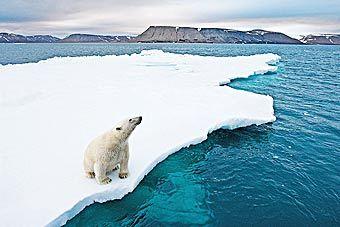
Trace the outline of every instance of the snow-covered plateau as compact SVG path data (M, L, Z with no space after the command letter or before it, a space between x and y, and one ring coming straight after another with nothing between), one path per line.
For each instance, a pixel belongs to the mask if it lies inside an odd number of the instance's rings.
M148 50L138 54L115 56L73 57L55 58L35 63L0 66L0 167L1 181L0 194L1 198L0 213L2 226L58 226L65 223L87 206L95 202L102 202L121 198L128 193L133 191L146 174L169 155L184 147L202 142L210 132L220 128L231 129L275 121L272 97L234 89L227 86L220 86L235 78L245 78L255 74L262 74L275 71L277 67L268 64L278 61L280 57L274 54L234 57L214 57L166 53L159 50ZM126 179L119 179L117 171L110 175L113 181L107 185L98 185L94 179L85 178L82 165L84 151L89 142L98 135L114 127L117 122L123 119L139 115L143 116L143 122L136 129L130 139L130 176Z

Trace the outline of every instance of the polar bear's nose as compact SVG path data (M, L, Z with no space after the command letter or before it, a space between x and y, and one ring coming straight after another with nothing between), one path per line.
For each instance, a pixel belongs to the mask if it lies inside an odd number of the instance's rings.
M135 120L137 125L141 123L142 119L142 117L140 116L138 117L136 117Z
M138 117L137 117L129 119L129 122L131 122L138 125L139 124L141 123L142 119L142 117L140 116Z

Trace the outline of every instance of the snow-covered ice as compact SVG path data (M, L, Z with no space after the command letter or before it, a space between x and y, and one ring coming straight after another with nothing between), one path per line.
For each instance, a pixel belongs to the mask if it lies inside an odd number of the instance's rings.
M222 127L230 129L274 121L273 99L268 96L233 89L227 86L218 86L228 82L232 79L274 71L277 67L266 64L279 60L279 56L271 54L237 57L208 57L167 53L157 50L153 50L131 55L94 57L55 58L30 64L0 66L0 146L1 202L0 206L1 226L37 226L46 225L57 226L63 224L78 213L86 206L96 201L101 202L121 198L133 190L148 172L169 155L191 144L196 144L206 139L208 133ZM123 180L119 179L116 172L111 175L113 182L108 185L99 185L92 179L85 178L82 167L83 153L88 143L96 136L111 128L119 121L126 118L143 115L143 122L135 131L130 139L130 176Z

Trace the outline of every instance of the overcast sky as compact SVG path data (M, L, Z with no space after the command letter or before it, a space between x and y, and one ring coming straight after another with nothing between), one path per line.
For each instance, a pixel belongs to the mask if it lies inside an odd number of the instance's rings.
M242 30L249 30L257 28L283 32L294 37L307 34L334 33L340 33L340 0L209 0L123 0L0 0L0 32L9 32L25 34L51 34L61 37L73 33L116 34L139 34L151 25L160 25L231 28Z

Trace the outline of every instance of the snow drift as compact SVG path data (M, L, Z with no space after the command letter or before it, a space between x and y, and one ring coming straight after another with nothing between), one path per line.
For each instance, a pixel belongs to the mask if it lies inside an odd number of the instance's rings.
M209 132L222 127L230 129L275 121L272 97L233 89L227 86L218 86L227 83L232 79L274 71L276 67L267 64L279 60L279 56L272 54L236 57L208 57L167 53L156 50L131 55L95 57L55 58L37 63L18 65L0 66L0 170L2 182L0 190L1 200L0 210L1 224L5 226L39 226L44 225L57 226L65 223L88 205L96 201L102 202L121 198L133 190L143 178L155 165L183 147L198 143L206 139ZM96 184L95 180L86 178L83 173L82 164L84 150L91 139L111 128L119 121L126 118L143 115L143 122L135 131L130 139L130 176L123 180L119 179L116 172L110 175L114 182L104 186Z

